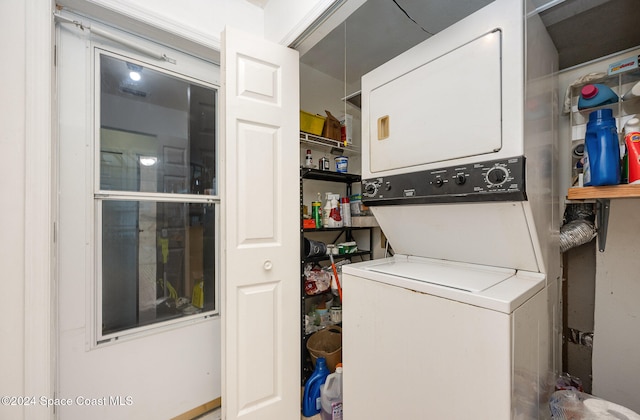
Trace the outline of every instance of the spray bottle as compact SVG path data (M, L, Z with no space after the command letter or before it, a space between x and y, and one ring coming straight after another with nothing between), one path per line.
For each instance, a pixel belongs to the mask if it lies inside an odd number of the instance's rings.
M331 208L331 197L333 193L328 192L326 193L325 194L325 204L323 208L322 219L322 226L326 228L331 227L329 222L330 218Z

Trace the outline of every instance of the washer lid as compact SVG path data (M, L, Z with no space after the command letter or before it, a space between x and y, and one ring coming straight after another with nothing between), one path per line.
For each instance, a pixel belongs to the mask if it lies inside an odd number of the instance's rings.
M343 290L347 290L352 277L358 277L365 280L388 284L390 286L403 288L417 292L510 314L545 287L545 275L541 273L482 265L396 254L393 258L373 260L344 265L342 269L344 276L342 280Z
M387 260L383 263L366 268L371 271L410 279L475 293L481 292L515 275L517 270L497 267L484 266L473 264L454 263L446 261L428 260L423 258L410 256L405 259L399 259Z

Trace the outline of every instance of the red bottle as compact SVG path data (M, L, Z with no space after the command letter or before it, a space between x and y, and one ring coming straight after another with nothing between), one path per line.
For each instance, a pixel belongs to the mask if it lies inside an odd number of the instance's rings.
M628 154L628 172L629 176L628 180L629 184L636 183L640 183L640 119L636 118L629 119L624 127L625 139L625 144Z

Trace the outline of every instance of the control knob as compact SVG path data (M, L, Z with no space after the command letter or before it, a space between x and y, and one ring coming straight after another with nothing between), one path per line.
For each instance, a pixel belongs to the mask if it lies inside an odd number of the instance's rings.
M495 166L487 171L486 178L487 182L491 185L499 185L505 182L508 175L508 172L506 168L499 166Z
M364 186L364 195L369 197L373 197L376 195L378 188L376 184L371 182L365 182L363 188Z
M465 184L466 180L466 177L464 173L460 173L456 175L455 182L457 185L461 185Z

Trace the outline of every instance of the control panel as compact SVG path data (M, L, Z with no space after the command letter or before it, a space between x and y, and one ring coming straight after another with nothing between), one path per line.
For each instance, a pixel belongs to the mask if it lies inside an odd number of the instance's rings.
M368 205L415 204L432 203L476 202L483 201L526 201L525 180L525 160L524 156L506 159L496 160L408 173L362 180L362 192L363 202Z

